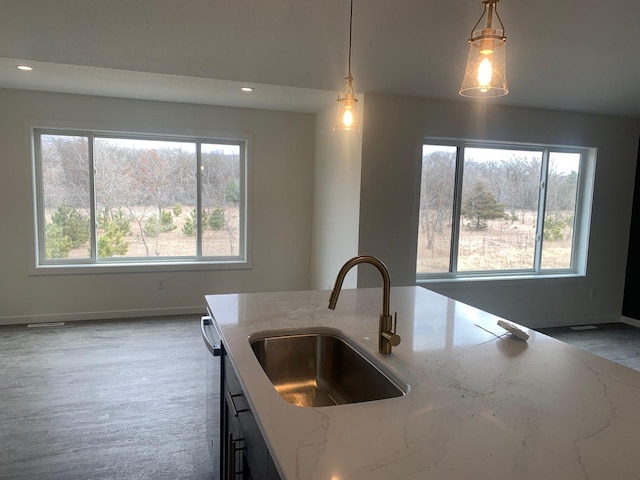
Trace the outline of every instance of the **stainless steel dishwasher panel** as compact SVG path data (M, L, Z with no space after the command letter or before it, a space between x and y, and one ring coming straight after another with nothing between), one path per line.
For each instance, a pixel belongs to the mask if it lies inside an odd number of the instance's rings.
M220 478L220 462L221 408L221 343L220 338L213 323L211 316L203 316L201 319L201 327L203 340L207 350L205 370L206 374L206 439L216 478Z

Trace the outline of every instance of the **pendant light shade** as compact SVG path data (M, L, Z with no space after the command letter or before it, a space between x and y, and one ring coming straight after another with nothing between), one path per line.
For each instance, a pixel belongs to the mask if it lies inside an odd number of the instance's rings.
M473 97L495 97L507 95L509 91L507 86L505 62L505 51L506 37L504 33L504 26L498 14L496 5L499 0L486 0L482 2L485 6L484 12L472 30L471 36L468 41L470 46L468 59L464 78L459 93L464 96ZM494 13L501 27L494 29L493 18ZM477 29L478 25L486 16L486 24L484 28Z
M336 121L334 128L335 131L359 131L359 118L357 104L358 101L353 90L352 82L353 78L350 74L345 80L345 84L338 94L338 105Z
M337 100L338 106L334 131L360 131L358 110L357 105L357 99L353 87L353 78L351 74L351 55L352 33L353 7L353 0L350 3L349 43L348 58L348 75L345 79L345 84L339 92Z

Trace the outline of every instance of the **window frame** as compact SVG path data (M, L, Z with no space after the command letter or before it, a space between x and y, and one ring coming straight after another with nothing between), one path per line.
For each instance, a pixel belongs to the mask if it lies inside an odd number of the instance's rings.
M33 246L34 260L32 274L131 273L162 271L234 270L252 269L250 254L250 158L251 137L246 134L222 134L214 132L199 132L195 134L151 133L133 130L83 128L50 126L35 124L28 127L31 151L34 242ZM202 230L196 229L196 252L194 256L112 258L97 258L97 237L95 227L90 235L91 258L71 259L47 259L45 242L46 220L45 216L43 166L40 139L42 135L80 136L88 138L90 221L92 225L96 225L96 195L95 191L94 140L98 138L130 139L137 140L186 142L195 144L196 160L194 175L196 175L196 190L195 195L197 222L201 225L202 179L198 173L202 164L202 145L210 144L235 145L239 146L239 187L240 193L238 229L238 254L233 256L202 256Z
M437 137L425 137L421 143L417 187L417 208L419 213L420 197L422 190L423 149L424 145L456 147L454 191L452 210L451 243L448 272L427 273L417 271L418 259L416 250L416 283L423 283L496 280L518 280L540 278L557 278L586 277L587 269L589 236L595 179L597 148L593 147L478 140L467 140ZM477 148L542 152L541 176L538 188L538 206L536 240L533 268L528 269L457 272L463 178L464 174L464 151L469 148ZM580 154L580 165L578 175L570 268L550 269L541 269L542 245L544 241L541 228L544 222L546 200L549 158L551 152ZM416 239L420 228L420 213L416 217Z

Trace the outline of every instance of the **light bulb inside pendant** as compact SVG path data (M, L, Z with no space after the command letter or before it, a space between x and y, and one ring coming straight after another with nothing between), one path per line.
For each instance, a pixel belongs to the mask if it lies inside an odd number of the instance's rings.
M488 58L484 58L480 63L477 76L478 86L479 90L483 93L487 92L491 86L492 72L492 65Z
M351 105L350 107L346 107L342 117L342 123L345 127L349 128L353 125L354 121L354 116Z

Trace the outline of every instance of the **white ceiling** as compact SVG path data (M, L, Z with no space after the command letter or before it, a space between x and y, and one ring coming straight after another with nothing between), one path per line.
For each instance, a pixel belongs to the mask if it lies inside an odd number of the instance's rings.
M331 106L346 74L350 0L0 0L0 87L17 88L311 112ZM507 69L510 94L490 101L496 103L640 117L640 3L636 0L502 0L497 6L507 34ZM441 98L462 99L458 94L468 51L466 40L483 9L481 0L354 0L352 69L356 91ZM19 72L13 66L18 63L33 63L34 72ZM249 84L257 88L252 94L239 93L239 86Z

